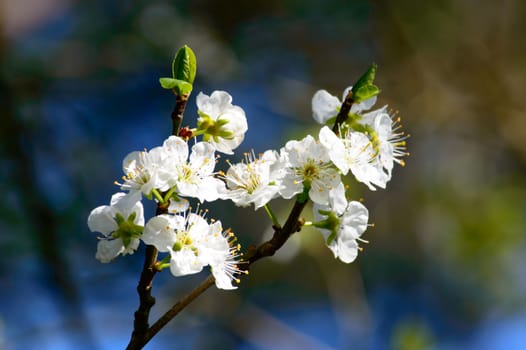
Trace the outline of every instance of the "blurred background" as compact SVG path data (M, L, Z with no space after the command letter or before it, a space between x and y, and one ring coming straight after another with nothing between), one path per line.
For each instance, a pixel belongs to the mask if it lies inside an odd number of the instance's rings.
M95 260L96 234L88 231L86 220L91 208L108 203L112 193L119 191L112 181L121 178L121 161L128 152L158 146L169 133L173 95L159 87L158 78L169 75L172 56L181 45L188 44L198 56L198 74L185 119L187 125L196 123L195 94L225 89L246 112L250 129L239 151L278 149L289 139L318 131L311 115L311 96L322 87L338 97L373 61L379 65L377 83L383 91L376 106L387 105L399 111L409 138L407 167L397 167L386 191L368 192L363 184L350 187L354 199L364 198L374 225L363 237L371 242L350 266L335 260L318 233L308 229L293 237L275 258L259 261L235 293L210 289L151 341L149 349L526 349L526 176L526 126L524 94L526 90L526 3L520 0L488 1L274 1L149 1L2 0L0 10L0 96L2 115L0 125L0 190L0 349L123 349L128 342L138 298L135 289L142 264L143 250L105 265ZM272 231L264 214L222 202L210 208L209 216L219 218L239 235L244 246L260 242ZM199 282L206 274L175 279L166 271L156 276L153 293L158 298L152 314L155 318ZM291 203L278 201L271 203L283 219ZM147 217L154 210L146 206Z

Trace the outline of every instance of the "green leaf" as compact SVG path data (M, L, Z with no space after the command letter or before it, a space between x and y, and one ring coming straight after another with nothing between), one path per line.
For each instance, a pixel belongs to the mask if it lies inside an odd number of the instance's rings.
M170 90L174 88L177 85L176 80L177 79L169 78L159 78L159 81L161 85L164 89L168 89Z
M376 86L371 84L372 85L365 85L359 88L354 92L353 93L353 100L356 102L360 102L366 100L379 94L380 93L380 89Z
M159 81L161 85L164 89L173 90L180 96L189 95L193 88L192 84L182 80L170 78L160 78Z
M173 78L184 81L191 84L193 83L195 78L196 72L196 58L194 53L188 46L184 45L183 47L179 49L173 60L172 65L172 74Z
M377 66L374 62L368 69L358 80L353 86L351 91L352 91L354 97L358 90L364 86L368 86L373 84L374 82Z

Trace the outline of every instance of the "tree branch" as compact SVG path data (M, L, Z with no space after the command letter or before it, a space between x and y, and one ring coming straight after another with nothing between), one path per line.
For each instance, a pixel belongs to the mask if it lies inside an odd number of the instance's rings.
M274 227L274 234L271 239L263 243L255 249L249 250L244 260L248 262L242 266L246 270L248 270L249 266L256 261L264 257L273 256L277 250L282 247L292 234L301 230L302 223L300 221L300 217L301 213L308 202L308 201L300 202L296 201L288 216L287 220L282 228Z
M181 125L182 124L183 116L186 106L188 98L189 97L184 95L182 96L176 95L176 102L174 106L173 110L171 114L172 124L172 135L178 136Z
M149 328L149 314L151 309L155 303L155 299L151 294L153 279L157 271L155 267L158 253L157 249L151 245L146 245L145 259L139 282L137 287L140 303L138 308L134 315L134 329L132 333L130 341L126 349L141 349L145 336ZM159 202L156 211L156 215L167 214L167 206L160 203Z
M339 112L336 118L335 123L332 129L333 132L337 134L339 133L339 127L342 123L346 121L348 117L348 115L354 102L353 98L352 97L352 91L349 91L349 92L346 97L342 104Z
M211 274L208 277L189 293L175 304L150 327L145 335L144 340L143 346L152 338L170 321L194 300L214 284L214 278Z

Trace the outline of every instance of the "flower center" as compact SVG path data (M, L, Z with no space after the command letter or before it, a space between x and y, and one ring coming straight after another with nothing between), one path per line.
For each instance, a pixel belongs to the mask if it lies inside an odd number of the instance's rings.
M147 156L146 152L141 152L139 159L133 162L133 166L129 169L128 173L122 179L126 181L131 181L140 184L146 184L150 180L151 176L149 171L145 165L146 157Z
M174 244L172 249L176 252L181 250L186 247L192 250L196 253L196 248L192 246L193 241L192 240L190 236L188 231L181 231L176 233L177 240Z
M221 115L215 120L209 116L202 112L198 112L200 116L198 120L197 127L198 133L203 134L203 141L209 141L212 137L216 142L218 137L221 137L227 139L233 139L233 132L229 130L225 127L230 121L226 118L221 118Z
M190 182L194 172L192 168L187 164L184 164L180 169L179 180L187 182Z
M319 167L315 162L314 160L308 160L308 162L306 163L301 171L301 175L305 182L313 182L311 181L319 176Z

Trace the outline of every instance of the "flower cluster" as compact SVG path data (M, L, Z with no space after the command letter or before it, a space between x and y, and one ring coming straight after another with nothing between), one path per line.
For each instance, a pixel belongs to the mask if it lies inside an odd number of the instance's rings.
M87 219L90 230L102 233L95 256L102 262L108 262L119 255L131 254L137 249L141 240L167 255L155 265L160 270L168 267L174 276L198 273L206 266L210 266L218 288L234 289L232 282L241 271L238 267L240 255L235 236L228 230L224 231L220 221L207 221L201 212L190 212L188 198L195 198L202 203L218 200L230 200L238 206L264 207L276 223L268 202L277 197L295 200L302 203L310 199L313 203L315 221L310 224L320 230L335 257L346 263L352 262L360 249L358 241L367 242L360 238L368 226L368 210L362 203L348 200L342 178L349 174L372 190L385 187L391 178L394 163L404 164L402 158L405 154L405 137L395 116L385 107L371 111L376 101L376 93L361 99L369 90L349 88L344 91L343 102L323 90L317 91L312 100L313 119L322 125L317 136L308 135L300 140L290 140L279 150L268 150L258 155L253 152L245 154L243 161L236 163L227 162L230 168L225 172L215 170L217 152L231 154L241 143L247 130L247 121L243 109L232 104L232 97L224 91L215 91L210 96L200 93L196 100L198 111L197 126L193 129L185 128L184 137L171 136L161 145L150 150L132 152L124 158L122 183L117 183L122 191L113 196L110 205L95 208ZM165 211L145 222L141 201L143 197L156 200ZM350 104L347 115L342 115L344 104Z
M347 175L350 171L356 180L366 185L369 189L374 191L378 187L384 189L391 178L394 162L404 165L402 157L407 155L405 140L408 136L403 133L398 119L388 111L387 106L368 112L376 102L376 95L352 105L343 122L332 129L324 124L319 133L319 141L329 152L329 159L342 175ZM360 237L368 225L368 212L365 206L359 202L346 200L344 186L340 182L329 194L329 203L323 203L313 200L315 204L313 208L316 221L313 225L318 228L324 234L327 244L337 258L346 263L354 261L360 248L357 241L364 241ZM312 100L313 117L321 125L335 120L340 112L342 104L337 97L331 95L325 90L317 91ZM352 85L343 92L343 99L352 98Z
M312 101L313 118L322 125L317 139L310 135L300 140L289 140L280 151L268 150L258 157L253 154L246 154L244 162L231 164L227 174L221 174L226 183L226 198L231 200L239 206L246 206L253 204L255 209L265 206L272 199L279 196L286 199L296 196L297 200L304 201L308 198L314 203L314 214L316 221L312 225L318 228L325 236L327 245L340 260L349 264L355 259L359 250L358 241L364 241L360 237L368 226L368 212L364 205L358 202L347 200L342 177L350 172L358 182L365 184L369 189L384 188L391 179L394 162L404 165L402 158L405 154L405 137L398 120L384 107L369 112L376 102L376 95L352 105L343 121L335 127L335 131L325 124L334 124L343 102L323 89L314 94ZM353 89L348 86L343 95L344 101Z
M223 231L221 221L215 221L209 224L201 213L189 213L189 201L185 198L196 198L202 203L228 198L225 182L215 175L216 151L231 153L241 142L247 129L244 111L239 107L231 104L232 98L227 92L216 91L209 97L200 93L197 100L199 117L197 128L190 131L196 135L203 135L203 141L194 143L190 148L188 140L171 135L162 145L149 150L131 152L124 158L122 183L115 182L124 191L114 195L109 206L96 207L88 217L89 230L102 233L97 249L96 258L102 262L109 262L119 255L132 254L138 247L141 240L146 244L155 246L159 252L169 254L155 265L160 270L168 266L175 277L199 272L206 266L210 266L218 289L234 289L232 282L240 271L237 266L239 258L239 246L234 244L236 239L230 230ZM155 201L166 210L163 214L153 217L145 224L142 201L142 196Z

